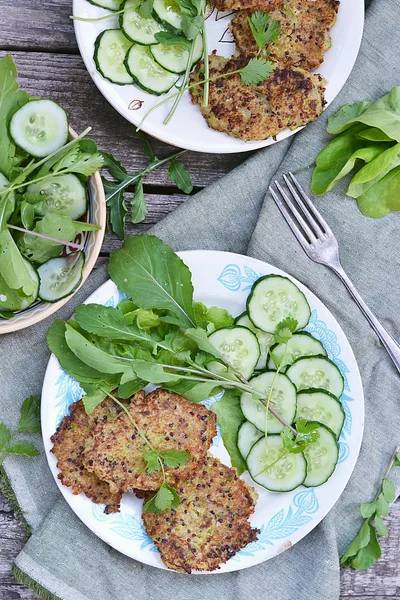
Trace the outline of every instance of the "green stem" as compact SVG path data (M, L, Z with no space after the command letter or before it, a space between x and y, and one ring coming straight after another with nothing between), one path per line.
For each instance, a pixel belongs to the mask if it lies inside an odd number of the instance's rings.
M1 191L0 192L0 196L9 193L9 192L26 186L27 184L25 180L30 174L34 170L46 163L50 159L62 152L69 149L77 143L90 132L92 128L88 127L87 129L74 139L69 142L62 147L51 153L40 161L31 165L31 166L26 168L26 170L20 175L24 175L24 182L16 185L12 185ZM44 179L54 177L54 173L50 173L42 178L38 178L29 182L29 184L36 183Z
M109 19L113 17L121 14L125 12L125 9L122 10L110 13L101 17L93 18L88 18L70 15L69 18L74 21L87 22L97 22Z
M108 202L116 195L122 190L131 185L134 185L141 178L145 176L151 172L155 169L187 152L186 150L180 150L180 151L170 156L160 160L154 163L150 163L149 166L144 169L137 174L129 178L124 180L111 194L106 197L106 202Z
M278 458L267 466L263 468L260 472L255 475L255 477L257 477L271 468L289 453L287 450L284 452L282 452Z
M375 497L374 501L378 501L377 500L383 488L383 481L389 477L390 472L393 467L395 460L396 454L400 452L400 446L398 446L393 453L385 472L383 476L381 485Z
M265 422L265 436L266 444L267 446L268 426L268 413L271 400L275 382L278 375L284 363L285 358L287 353L288 343L286 343L284 353L276 371L273 377L270 388L268 394L266 403Z
M166 478L164 466L163 461L161 457L162 456L158 456L158 461L160 465L162 472L163 480L163 484L167 483L166 482Z
M195 41L193 39L190 48L188 60L181 87L173 105L167 116L163 122L164 126L168 124L175 112L181 100L183 94L187 86L187 83L192 66L192 63L194 52Z
M201 81L188 85L185 89L182 89L175 93L170 95L152 107L144 116L136 129L137 133L140 130L144 122L151 113L165 103L174 98L180 95L185 91L204 84L210 82L240 73L243 69L238 69L229 73L221 74L211 77L209 77L207 81L205 79Z
M70 242L49 236L38 233L39 232L29 230L8 224L7 227L10 229L14 230L30 235L51 241L64 246L70 247L76 250L83 250L84 246L76 243Z

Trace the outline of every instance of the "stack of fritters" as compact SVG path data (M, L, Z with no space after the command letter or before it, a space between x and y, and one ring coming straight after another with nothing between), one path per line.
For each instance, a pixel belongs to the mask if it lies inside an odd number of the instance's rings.
M269 78L257 85L245 85L238 74L211 81L208 107L201 106L201 111L210 127L247 141L274 137L285 128L295 129L317 119L322 112L325 104L325 81L321 76L309 73L322 64L325 52L331 45L329 31L335 23L339 5L338 0L248 0L240 3L236 0L217 0L215 4L219 10L238 10L231 22L230 27L236 42L238 53L229 60L214 54L209 57L210 77L225 74L245 66L252 57L258 56L258 48L251 31L248 21L254 11L261 10L269 13L272 20L279 21L280 33L277 41L269 43L259 54L274 63L276 69ZM198 82L204 78L204 63L200 61L191 77L191 83ZM192 101L201 105L203 93L202 85L190 89Z
M181 467L164 467L167 483L176 488L182 502L177 508L157 514L143 512L144 527L153 538L165 563L174 569L186 572L193 570L214 570L255 538L258 531L251 528L248 518L254 511L255 501L247 484L239 479L235 470L225 466L207 452L216 433L216 415L202 405L194 404L181 396L159 388L146 396L143 391L136 394L126 406L132 418L155 449L160 452L171 450L184 450L190 454L190 459ZM54 444L52 451L58 459L59 477L63 484L71 487L74 494L83 492L96 503L106 503L106 512L117 512L123 491L134 490L138 497L151 498L163 482L161 469L148 475L144 456L151 450L126 414L110 399L106 399L87 417L81 400L72 406L70 416L65 417L52 440Z

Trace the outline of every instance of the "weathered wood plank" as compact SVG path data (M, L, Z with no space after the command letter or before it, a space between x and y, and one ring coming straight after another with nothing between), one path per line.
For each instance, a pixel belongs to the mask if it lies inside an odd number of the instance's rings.
M79 56L26 52L12 52L13 56L18 68L20 85L33 95L49 97L60 103L68 111L71 127L80 132L90 125L93 129L93 137L102 149L112 153L131 171L135 172L147 164L147 158L143 152L141 142L134 136L134 128L110 106L94 85ZM215 155L189 152L182 158L192 176L193 184L198 187L204 187L214 182L248 157L248 153L229 155ZM146 180L147 184L172 187L165 167L154 171ZM174 152L174 148L154 139L151 144L158 156L163 157ZM0 51L0 58L4 55L5 51Z
M48 0L44 3L40 0L0 0L0 10L2 14L0 36L0 49L20 49L44 49L55 52L71 52L78 53L72 22L69 18L72 10L72 2L64 0Z
M390 515L385 521L390 532L389 538L383 539L381 543L383 557L368 572L357 572L347 569L342 569L341 578L341 600L395 600L400 598L400 564L399 560L400 542L400 501L392 507ZM10 569L13 558L17 555L23 545L24 532L22 526L10 511L7 502L1 499L0 491L0 507L6 507L6 513L0 509L0 546L3 550L0 554L0 597L6 600L37 600L36 595L19 585L14 579Z

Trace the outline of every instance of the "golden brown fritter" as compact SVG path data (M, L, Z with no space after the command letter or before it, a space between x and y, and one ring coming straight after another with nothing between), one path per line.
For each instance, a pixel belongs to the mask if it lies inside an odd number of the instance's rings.
M339 5L338 0L285 0L283 7L270 12L271 19L279 21L280 27L280 35L276 41L268 45L266 49L271 60L278 63L283 68L297 67L310 71L319 67L324 59L324 54L331 44L329 31L335 23ZM249 10L239 10L229 25L235 39L239 51L247 54L257 52L258 47L253 37L247 18L253 13Z
M185 398L162 389L158 389L146 396L144 401L130 404L128 409L132 417L155 449L159 451L174 449L187 451L192 456L185 465L178 467L165 467L167 482L173 486L178 477L189 477L198 467L198 463L203 461L216 433L216 415L202 405L193 404ZM121 413L116 419L97 424L93 429L84 450L84 465L101 479L108 482L112 490L128 491L132 489L155 490L159 488L162 482L161 470L147 475L144 456L151 449L136 430L125 413Z
M163 561L168 567L177 571L191 573L192 570L203 571L211 571L216 569L249 543L257 539L258 530L252 528L248 519L255 509L255 491L239 478L235 470L225 465L209 454L204 465L198 469L190 480L180 480L175 486L181 502L176 509L168 510L158 514L143 511L142 516L145 528L159 550ZM153 495L147 494L147 500Z
M207 107L201 107L201 111L210 127L246 141L253 140L263 140L276 135L286 128L295 129L317 119L322 112L325 103L324 96L324 79L318 75L312 75L301 69L284 69L277 66L270 77L258 85L245 85L238 74L210 82L209 95L209 103ZM238 56L227 59L214 54L209 57L210 77L233 71L246 65L250 57ZM191 75L191 83L202 80L203 75L203 63L199 63ZM202 96L202 85L191 89L192 102L201 104Z
M223 11L238 10L243 9L258 10L262 10L268 12L272 11L283 6L284 0L214 0L213 3L218 10Z
M57 458L57 465L61 472L57 475L62 484L71 488L74 495L82 492L95 503L106 503L105 513L118 512L122 493L117 490L113 494L108 484L86 469L83 464L82 457L86 439L89 437L91 429L98 423L105 422L117 416L119 412L117 405L110 399L106 399L88 416L81 400L71 405L70 414L63 419L56 432L51 438L53 445L52 451Z

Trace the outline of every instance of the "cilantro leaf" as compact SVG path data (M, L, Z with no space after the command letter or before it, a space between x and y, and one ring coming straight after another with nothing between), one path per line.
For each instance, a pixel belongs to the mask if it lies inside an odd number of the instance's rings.
M273 63L262 58L258 58L252 57L247 65L240 70L240 75L243 83L247 85L256 85L262 82L270 76L276 67Z
M175 489L165 483L163 483L155 496L150 500L143 506L143 512L150 512L158 514L166 510L175 508L179 505L181 501Z
M272 20L269 14L263 11L255 11L247 20L254 38L260 50L261 50L268 44L277 40L280 34L280 26L279 21Z
M173 159L170 164L168 172L169 176L184 193L189 194L192 192L193 188L190 175L184 166L182 162L175 159Z
M274 338L276 343L282 343L286 344L292 337L292 334L297 330L298 324L298 320L288 317L278 323L275 329Z
M190 454L185 451L176 450L172 449L165 452L160 453L160 455L163 460L164 464L168 467L176 467L181 466L187 463L190 458Z
M24 400L21 409L20 419L17 427L17 431L32 433L40 433L41 429L40 420L40 397L37 395L32 395Z
M150 452L145 453L144 458L146 462L146 472L150 475L159 470L161 466L160 463L159 458L159 454L155 451L150 451Z
M285 427L280 434L283 441L283 446L288 452L296 454L304 451L307 446L317 441L319 437L318 429L321 425L316 422L309 422L303 419L299 419L296 424L297 434L295 437L294 433L287 427Z
M26 441L22 440L17 442L11 446L7 448L7 453L19 455L24 455L32 457L40 454L38 450L36 449L34 445Z

